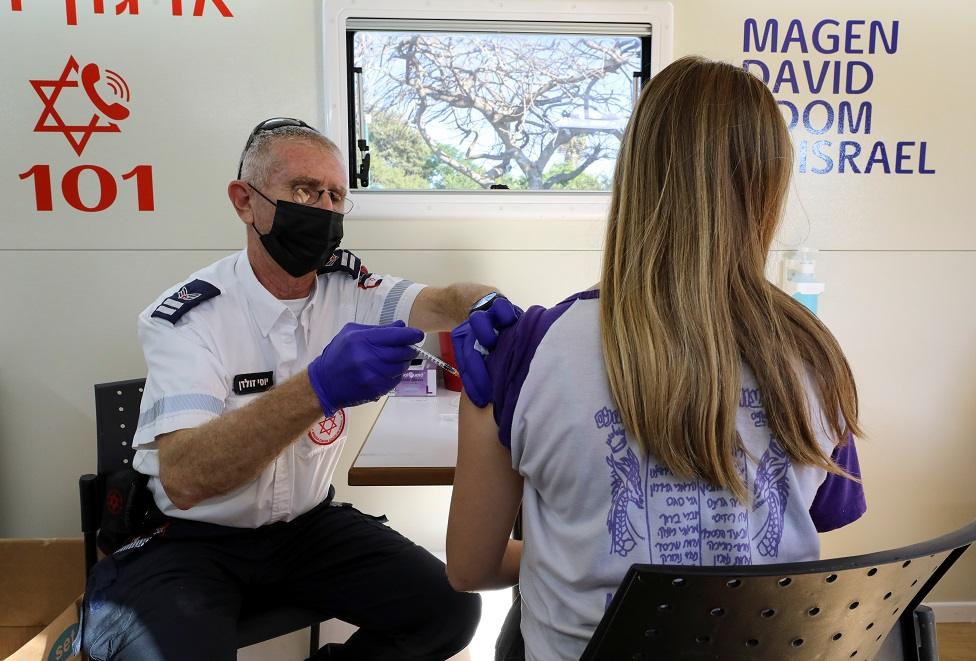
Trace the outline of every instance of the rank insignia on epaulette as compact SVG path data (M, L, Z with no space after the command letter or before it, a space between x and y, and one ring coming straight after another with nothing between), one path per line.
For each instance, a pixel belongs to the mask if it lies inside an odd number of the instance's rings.
M317 270L317 274L328 274L337 272L341 272L352 278L359 278L362 264L360 259L350 251L344 250L336 250L325 265Z
M203 302L220 294L220 290L213 285L202 280L197 279L181 287L177 292L168 297L161 303L157 307L150 317L157 317L169 321L174 324L189 310Z

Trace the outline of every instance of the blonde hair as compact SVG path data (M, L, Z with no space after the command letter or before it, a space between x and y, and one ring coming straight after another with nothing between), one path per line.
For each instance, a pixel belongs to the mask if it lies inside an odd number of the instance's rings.
M817 444L803 378L809 372L831 433L841 445L849 434L858 434L856 390L851 370L835 338L813 314L764 278L766 258L784 206L793 164L790 137L774 99L764 84L750 73L728 64L686 56L658 73L641 94L624 136L615 172L601 280L600 321L604 359L612 393L629 435L677 476L704 480L745 499L748 493L733 456L742 444L736 430L741 360L755 372L770 430L792 461L845 474Z

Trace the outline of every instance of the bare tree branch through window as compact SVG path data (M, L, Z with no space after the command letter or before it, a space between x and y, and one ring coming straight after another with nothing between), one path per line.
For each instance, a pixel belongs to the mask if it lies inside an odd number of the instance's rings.
M633 76L641 67L641 42L640 38L574 35L380 32L366 31L354 34L355 66L361 66L366 122L373 162L372 186L387 189L479 189L498 184L521 190L577 189L607 191L622 134L633 105Z

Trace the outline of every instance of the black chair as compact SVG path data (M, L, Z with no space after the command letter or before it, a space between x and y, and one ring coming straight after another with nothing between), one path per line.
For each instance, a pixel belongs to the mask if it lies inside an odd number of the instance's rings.
M938 661L934 614L920 603L976 538L976 520L954 532L916 545L870 554L808 562L732 567L708 567L634 564L627 573L579 661L624 661L688 659L771 661L841 660ZM518 630L520 603L514 603L496 647L496 661L520 659L522 640Z
M97 561L97 537L101 522L103 505L107 496L124 507L125 494L106 492L106 483L109 475L120 469L130 467L134 453L131 444L137 425L142 394L145 378L95 385L97 441L97 475L87 474L80 477L80 491L82 528L84 537L86 576ZM308 627L310 631L310 656L319 648L319 616L311 610L287 607L272 608L245 600L238 624L238 647L245 647Z

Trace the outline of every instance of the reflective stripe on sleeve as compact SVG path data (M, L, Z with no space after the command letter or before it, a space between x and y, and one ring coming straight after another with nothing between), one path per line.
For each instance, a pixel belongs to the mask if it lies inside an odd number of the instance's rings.
M161 417L189 411L201 411L218 415L223 412L224 404L220 399L209 394L199 393L183 394L166 397L156 401L151 408L140 411L138 425L139 429L152 424Z
M406 289L415 283L408 280L401 280L394 285L387 294L384 300L379 319L379 325L392 323L396 318L396 311L399 303Z

